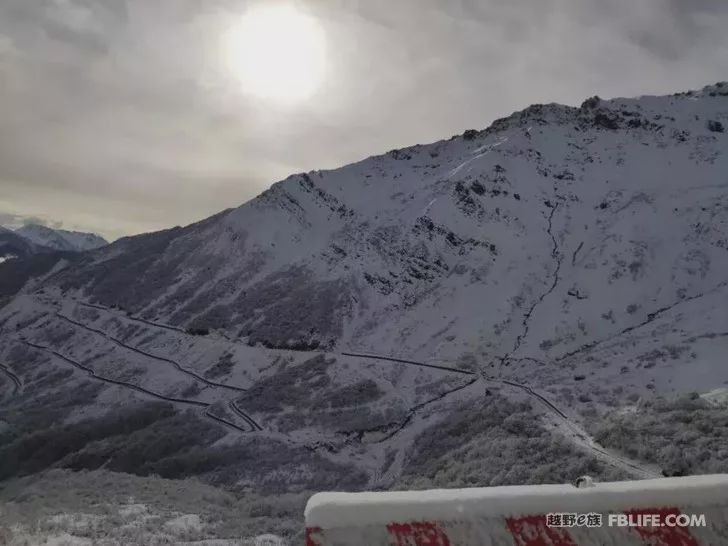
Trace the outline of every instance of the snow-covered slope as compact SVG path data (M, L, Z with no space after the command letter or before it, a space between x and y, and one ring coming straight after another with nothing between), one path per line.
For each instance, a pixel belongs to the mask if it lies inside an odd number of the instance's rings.
M581 108L539 104L500 120L484 131L470 131L445 141L393 151L339 169L293 175L246 204L190 226L124 239L43 272L0 311L0 361L25 384L54 369L59 375L43 389L79 393L84 381L98 388L62 415L65 422L106 414L135 400L163 400L209 425L221 425L232 444L252 433L258 439L223 478L238 484L279 487L284 465L287 488L324 487L344 475L351 487L384 487L417 479L427 467L431 481L448 485L507 483L564 478L577 471L615 471L619 476L648 477L660 474L659 457L646 463L606 449L586 432L601 413L656 396L713 391L728 381L724 357L728 344L728 133L728 83L663 97L585 101ZM555 464L555 458L570 454L541 424L586 458ZM227 452L214 458L216 477L234 458ZM103 450L82 456L84 462L107 460ZM699 459L716 472L725 460ZM441 474L436 467L459 464L457 472ZM480 457L494 457L489 465L469 465ZM110 469L126 469L116 458Z
M75 251L81 251L92 250L108 244L106 240L96 234L48 228L50 227L34 224L28 224L16 230L16 233L35 244L56 250Z
M470 352L480 360L499 362L527 355L557 359L583 346L649 320L652 313L675 304L687 305L702 293L719 290L728 260L725 201L728 135L720 130L728 112L728 87L716 86L688 95L586 102L580 109L555 105L535 106L496 123L487 130L432 144L390 152L337 170L294 175L243 206L187 228L120 241L58 279L63 288L83 291L84 297L124 307L178 325L218 328L233 336L274 346L314 343L452 360Z
M48 249L35 244L10 230L4 228L0 226L0 263L11 259L28 257L38 252L43 251Z

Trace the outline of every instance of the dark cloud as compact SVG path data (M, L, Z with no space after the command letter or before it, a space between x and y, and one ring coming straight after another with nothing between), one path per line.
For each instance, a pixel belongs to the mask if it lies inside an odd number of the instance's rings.
M330 51L328 76L319 96L298 108L285 110L245 96L221 64L220 36L252 0L3 0L0 9L0 212L56 220L76 229L95 229L110 237L189 222L247 200L273 182L295 171L335 167L391 148L447 137L469 127L485 127L490 121L535 102L557 101L576 105L589 95L611 96L669 92L694 88L725 78L728 68L728 2L704 0L451 0L321 0L293 0L319 19L326 33Z
M49 227L53 226L51 224L58 225L54 222L48 222L50 221L38 217L31 216L27 217L23 217L22 220L23 225L39 225Z
M34 224L59 229L63 227L63 222L32 216L24 216L4 213L0 213L0 225L12 229L16 229L23 226Z

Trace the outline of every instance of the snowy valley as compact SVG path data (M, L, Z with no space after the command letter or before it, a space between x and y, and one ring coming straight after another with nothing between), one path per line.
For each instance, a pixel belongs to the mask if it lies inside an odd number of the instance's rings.
M670 96L586 101L578 108L553 104L532 106L490 125L440 142L397 150L338 169L291 175L248 203L186 227L126 238L79 254L32 255L0 265L0 478L16 484L0 495L0 502L19 502L17 480L42 472L87 471L177 480L191 477L250 501L249 519L265 518L265 530L251 523L250 537L268 531L297 540L304 498L313 491L472 486L570 481L582 474L614 479L728 471L728 276L728 82Z

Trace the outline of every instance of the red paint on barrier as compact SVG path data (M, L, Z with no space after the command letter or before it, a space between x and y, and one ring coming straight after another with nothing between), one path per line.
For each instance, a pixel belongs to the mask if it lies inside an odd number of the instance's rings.
M622 512L636 522L638 516L656 516L661 525L654 527L650 525L636 526L618 530L635 533L645 546L701 546L686 527L673 527L665 526L666 516L676 516L682 514L678 508L650 508ZM515 546L579 546L569 534L566 529L547 526L547 519L545 515L535 515L516 518L506 518L505 522L507 529L513 538ZM449 538L443 529L433 522L411 522L409 523L391 523L386 526L390 537L390 546L451 546ZM318 527L306 527L305 546L322 546L322 529Z
M645 544L651 546L699 546L698 542L692 537L688 529L684 527L670 527L664 526L666 516L671 515L678 515L682 512L677 508L654 508L650 509L643 509L624 512L629 516L650 515L652 514L659 515L659 519L664 525L659 527L645 526L641 526L631 527L630 529L640 536L640 537Z
M317 527L306 527L305 534L305 546L321 546L317 539L320 537L313 536L321 532L321 528Z
M450 546L450 542L445 532L434 523L430 522L416 522L407 524L393 523L387 524L387 529L392 540L392 546Z
M513 537L516 546L578 546L564 529L546 526L546 515L537 515L518 518L506 518L506 525L508 530Z

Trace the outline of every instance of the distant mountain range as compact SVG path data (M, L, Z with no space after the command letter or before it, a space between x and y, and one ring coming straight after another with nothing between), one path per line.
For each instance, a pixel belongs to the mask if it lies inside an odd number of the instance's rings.
M0 263L12 258L25 258L41 250L38 246L25 238L8 229L4 228L0 226Z
M53 251L67 251L78 252L96 249L109 244L106 240L96 234L55 229L36 224L27 224L20 228L13 230L0 226L0 263L13 258L25 258L34 254Z
M55 229L36 224L28 224L14 231L15 233L38 245L50 248L55 250L74 251L81 251L92 250L109 244L105 239L98 235L91 233Z

